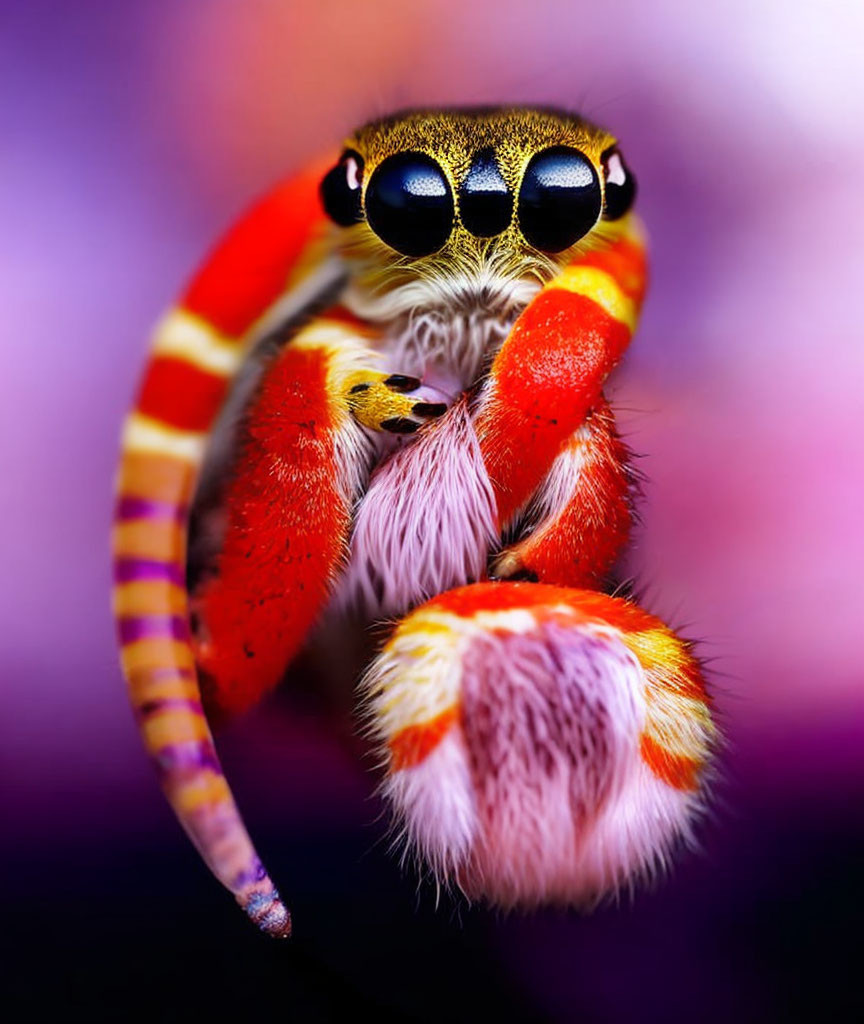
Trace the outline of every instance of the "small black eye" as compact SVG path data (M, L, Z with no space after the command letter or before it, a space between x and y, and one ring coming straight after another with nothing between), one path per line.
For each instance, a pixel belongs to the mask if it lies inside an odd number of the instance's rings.
M408 152L387 157L373 172L366 192L365 203L368 222L373 231L387 244L402 254L416 257L434 253L443 246L451 234L454 218L454 202L449 184L439 165L430 157L422 153Z
M480 237L492 237L504 231L511 221L513 201L497 163L492 149L484 149L477 153L459 191L459 206L462 223L469 232Z
M628 212L634 201L636 193L636 181L617 148L613 147L604 153L601 160L603 168L605 181L605 196L604 215L606 219L613 220L618 219Z
M572 245L592 228L600 216L602 201L599 179L593 164L579 151L568 147L558 146L542 151L533 157L525 170L519 196L518 214L520 227L525 238L535 248L552 253L561 251Z
M356 152L349 150L342 155L338 164L330 170L321 182L320 193L325 212L338 225L349 226L362 220L361 196L362 192L361 187L363 168L363 160Z

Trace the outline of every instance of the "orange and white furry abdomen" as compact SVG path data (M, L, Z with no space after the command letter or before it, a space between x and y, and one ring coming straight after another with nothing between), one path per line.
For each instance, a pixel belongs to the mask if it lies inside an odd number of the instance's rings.
M700 799L696 779L707 759L714 732L696 667L685 646L663 626L625 601L592 592L536 584L487 583L452 591L428 602L402 622L364 679L371 731L381 745L387 772L384 790L408 842L441 881L456 883L468 896L480 895L502 906L531 905L549 901L585 905L660 863L675 840L689 830L691 816ZM663 672L657 675L657 654L665 647Z

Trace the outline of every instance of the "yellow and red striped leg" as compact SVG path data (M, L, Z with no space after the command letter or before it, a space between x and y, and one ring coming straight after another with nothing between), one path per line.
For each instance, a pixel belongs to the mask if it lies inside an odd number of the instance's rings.
M494 360L475 421L485 465L496 494L499 523L504 528L535 493L564 446L600 400L603 384L630 341L644 290L646 270L644 252L638 238L638 227L631 216L620 223L620 236L607 247L578 258L544 287L518 318Z
M262 928L275 935L288 935L291 921L245 830L218 761L202 707L190 635L185 587L186 519L208 434L257 324L297 274L304 273L323 221L317 190L322 168L317 167L274 190L228 235L190 285L178 306L157 328L152 355L137 402L124 431L113 544L116 582L114 597L123 666L146 748L156 764L165 792L181 822L213 872Z
M387 767L385 790L409 842L442 881L456 882L467 894L505 906L591 902L663 862L677 838L688 835L692 818L698 811L715 733L701 672L686 643L659 621L628 601L592 591L530 583L490 582L459 588L432 599L403 619L366 676L367 711Z
M497 579L527 579L564 586L594 588L602 585L627 541L632 523L632 475L628 465L628 451L617 432L612 412L604 397L565 445L526 511L524 519L531 529L528 534L497 557L490 574Z

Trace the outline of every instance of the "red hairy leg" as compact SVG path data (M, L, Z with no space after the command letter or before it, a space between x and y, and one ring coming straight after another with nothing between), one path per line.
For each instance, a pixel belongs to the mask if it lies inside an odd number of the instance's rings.
M522 313L495 358L475 421L483 457L496 494L499 525L505 528L536 491L566 443L600 401L604 381L619 360L631 338L645 286L646 264L635 221L628 217L621 223L620 234L608 247L580 257L546 285Z
M562 586L594 588L602 584L627 541L632 523L632 476L627 464L629 452L616 431L613 413L603 397L566 444L526 511L526 520L533 524L530 533L498 556L490 574L495 578L529 578Z
M375 446L362 427L381 432L408 433L447 408L437 394L414 378L371 369L381 357L367 345L374 332L337 307L306 326L288 343L264 374L257 394L244 418L239 455L225 494L227 533L212 576L203 584L194 600L198 624L197 660L203 671L202 688L208 712L221 716L243 713L278 683L327 603L335 576L346 560L351 508L367 477Z
M324 223L317 186L328 160L275 187L228 233L192 281L177 306L159 324L154 338L152 355L135 406L125 426L113 541L115 572L114 602L124 671L145 747L156 765L164 791L180 821L210 868L261 928L279 937L290 933L290 916L252 846L221 768L202 706L188 621L188 602L185 588L186 520L208 433L258 325L285 291L321 263L314 254Z
M202 638L196 656L203 671L202 690L208 712L229 716L246 710L277 683L325 605L334 575L345 556L351 506L359 474L369 461L368 443L351 414L345 396L347 375L353 371L351 346L357 347L352 329L322 319L305 328L285 347L263 377L260 389L245 418L240 455L225 497L228 520L225 540L212 577L204 585L194 601Z

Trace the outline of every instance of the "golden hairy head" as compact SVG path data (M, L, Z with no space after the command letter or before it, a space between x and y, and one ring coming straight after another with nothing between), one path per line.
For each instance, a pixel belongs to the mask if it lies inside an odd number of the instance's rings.
M615 224L628 212L635 194L635 183L610 133L576 116L549 109L493 108L472 110L410 111L372 122L349 138L339 162L322 181L322 196L327 213L340 228L338 245L359 280L377 291L420 279L433 283L452 275L547 279L578 252L588 250L616 233Z

